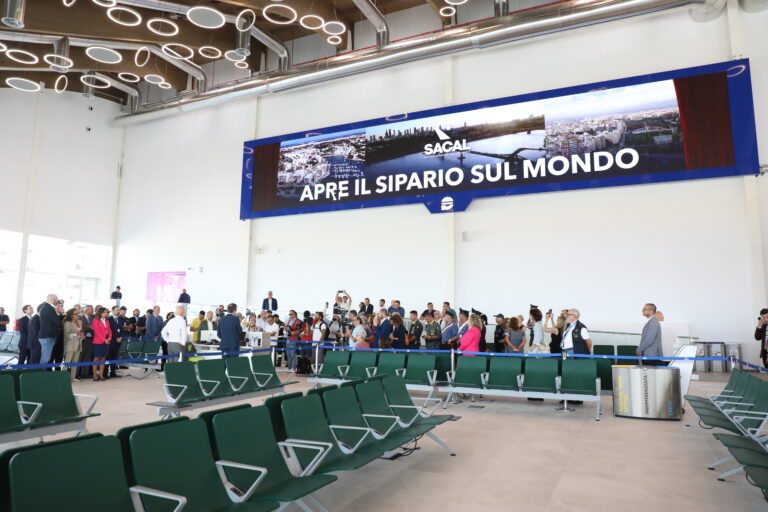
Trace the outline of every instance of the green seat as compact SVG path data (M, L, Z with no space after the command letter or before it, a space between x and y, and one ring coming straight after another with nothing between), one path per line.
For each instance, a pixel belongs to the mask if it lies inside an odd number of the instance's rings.
M170 401L180 404L203 401L208 399L207 395L209 391L213 386L209 385L205 391L202 387L202 385L198 380L195 368L195 363L187 361L175 363L165 365L164 373L165 379L165 389Z
M209 437L212 448L215 452L214 440L213 423L214 418L216 415L243 409L251 408L251 404L246 403L205 411L199 414L198 418L204 421L208 430Z
M349 361L349 352L344 350L335 350L331 351L326 351L322 366L316 376L323 378L331 378L342 379L342 374L340 367L348 365Z
M199 419L164 424L134 431L130 437L130 451L132 459L134 480L139 485L162 490L186 497L187 503L183 512L219 512L239 510L258 512L274 510L280 505L276 502L262 501L247 501L250 496L247 489L228 490L219 475L209 441L205 423ZM143 502L147 512L169 511L168 501L155 498L145 498ZM263 471L252 470L250 482L255 483L262 478ZM235 503L230 496L235 497L245 503Z
M384 352L380 354L378 359L376 375L386 375L395 376L397 375L397 371L405 368L406 357L404 353Z
M99 416L99 414L89 412L95 403L95 400L85 413L81 413L75 396L73 392L69 372L33 372L20 375L20 392L22 401L43 403L35 421L35 425L48 424L55 424L81 421L90 417Z
M713 405L712 398L719 400L731 400L742 396L749 381L750 376L745 372L738 369L734 369L730 376L728 381L721 392L711 398L707 396L700 396L688 394L683 398L690 403L703 403Z
M562 373L560 387L560 392L567 394L593 395L597 395L596 381L597 375L597 366L594 360L584 359L567 359L562 361Z
M416 354L412 353L408 355L406 370L404 376L406 383L411 384L434 385L436 378L436 358L434 354Z
M132 340L127 343L124 343L126 354L128 358L133 359L138 359L142 357L143 353L144 341L142 340Z
M117 354L117 359L121 360L128 359L128 347L129 343L128 341L124 339L119 345L118 356Z
M480 356L458 356L456 370L454 374L448 373L449 380L453 386L483 388L484 375L487 371L487 366L488 362L486 357Z
M741 390L738 395L726 398L717 402L721 407L733 409L734 408L744 411L750 411L754 409L756 405L766 393L760 393L763 391L768 391L768 384L756 377L750 376L746 380L746 385ZM691 401L689 404L699 416L708 416L721 417L730 420L715 404L710 401Z
M360 451L388 452L395 450L411 441L411 437L401 433L381 433L370 428L365 417L360 409L354 388L338 388L323 394L323 402L332 433L341 450L348 453Z
M558 365L557 360L550 358L530 358L525 362L524 379L521 389L525 391L541 392L556 393L556 379L558 372Z
M356 351L351 354L350 362L347 369L344 373L343 379L367 379L374 376L376 373L377 352L360 351Z
M768 469L763 467L745 466L744 470L750 483L760 488L767 500L768 498Z
M8 375L0 375L0 433L21 431L30 427L25 423L20 413L17 401L14 380L12 376ZM31 403L29 409L25 409L26 414L33 414Z
M246 357L232 357L225 360L227 374L234 388L238 388L239 393L255 392L263 389L259 385L253 373L249 359ZM261 378L262 382L266 379Z
M489 389L510 390L518 391L518 377L522 372L522 357L512 357L498 356L490 358L490 369L487 382L485 387Z
M142 346L142 350L141 357L145 358L159 356L162 352L162 341L144 341Z
M320 397L317 394L283 401L281 407L288 440L305 441L330 445L328 452L317 466L317 472L322 473L357 469L369 463L382 455L384 451L364 451L348 454L343 453L336 442L327 423ZM297 449L297 457L302 468L308 468L318 453L317 450Z
M616 355L621 356L636 356L636 352L638 347L637 345L619 345L615 348L617 349ZM639 359L617 359L617 364L624 365L639 365Z
M118 440L113 436L80 439L70 442L44 445L31 450L16 453L10 461L10 510L17 512L33 512L63 510L93 510L96 504L98 509L113 512L134 512ZM41 467L49 475L56 475L41 482ZM96 480L97 484L84 487L84 483ZM95 473L91 462L98 467ZM76 461L88 461L81 464Z
M272 422L272 426L275 437L279 441L284 441L287 436L283 419L281 405L283 401L304 396L301 392L294 392L270 397L264 401L264 405L269 411Z
M277 375L270 355L255 355L251 357L251 365L254 376L261 389L265 390L268 389L280 388L286 385L298 383L298 381L293 381L281 382Z
M20 379L21 375L25 374L45 372L47 370L40 368L42 369L11 369L2 371L2 375L9 375L13 378L15 390L16 397L17 401L21 399L20 388Z
M185 416L178 416L165 420L161 420L123 427L117 431L116 436L120 444L123 455L125 471L131 485L136 484L133 480L132 467L130 452L130 446L129 442L131 434L135 431L145 428L148 428L173 422L184 421L188 420L189 418Z
M196 363L197 375L201 386L208 390L208 397L212 399L233 396L238 392L244 383L242 382L233 382L227 377L225 364L223 359L216 359L208 358Z
M351 380L346 380L341 382L338 386L339 387L353 387L360 383L361 383L365 381L365 379L355 379Z
M756 449L765 451L765 449L760 447L754 439L741 435L737 435L722 433L714 433L714 437L719 441L727 448L735 447L739 448Z
M402 433L415 438L424 434L433 429L436 425L426 422L422 422L415 416L408 421L396 413L390 405L381 382L377 381L370 381L354 387L361 410L366 416L368 425L378 433L383 434L391 431L392 434Z
M270 413L266 407L260 406L237 411L218 414L213 418L213 439L218 458L250 465L268 468L268 472L251 499L258 500L270 500L282 502L294 502L337 480L337 477L330 475L315 475L296 477L292 475L281 452L272 429ZM228 479L240 489L247 488L253 480L252 472L233 468L227 470Z
M452 371L451 358L451 354L435 354L435 358L436 380L442 382L447 381L447 372Z
M20 452L44 448L61 444L74 442L103 436L99 433L86 434L76 437L70 437L53 441L49 441L41 444L34 444L7 448L0 453L0 511L11 511L10 494L10 483L9 464L13 456Z
M307 395L316 394L322 397L324 393L331 390L338 389L338 386L331 384L333 385L329 385L312 388L306 392Z
M438 415L432 414L443 400L436 398L411 397L408 393L405 381L401 377L393 376L387 376L382 382L387 400L391 408L404 423L409 423L418 416L418 420L427 424L437 425L453 419L454 415L446 414ZM414 400L424 401L424 405L420 407L415 406ZM435 404L431 411L427 412L429 403Z
M612 367L617 361L613 358L608 358L606 359L595 359L597 366L597 373L601 380L601 390L613 390L612 371ZM593 354L596 355L615 356L615 345L593 345Z

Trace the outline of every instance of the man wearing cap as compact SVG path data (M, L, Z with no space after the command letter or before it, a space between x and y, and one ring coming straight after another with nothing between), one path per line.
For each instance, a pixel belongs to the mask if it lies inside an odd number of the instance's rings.
M495 316L496 322L496 326L494 334L494 344L493 351L497 353L505 352L505 316L500 313Z
M442 337L440 325L435 320L432 312L426 311L424 317L426 324L424 327L424 333L423 337L425 341L427 350L439 350L441 337Z
M423 326L419 320L417 311L413 310L410 313L411 324L409 328L407 337L406 341L408 349L419 349L421 341L421 335L423 330Z

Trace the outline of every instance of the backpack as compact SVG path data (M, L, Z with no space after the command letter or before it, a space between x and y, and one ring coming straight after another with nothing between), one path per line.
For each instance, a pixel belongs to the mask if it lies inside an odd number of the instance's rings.
M296 367L296 374L302 374L307 375L311 373L311 368L310 359L304 356L298 356Z

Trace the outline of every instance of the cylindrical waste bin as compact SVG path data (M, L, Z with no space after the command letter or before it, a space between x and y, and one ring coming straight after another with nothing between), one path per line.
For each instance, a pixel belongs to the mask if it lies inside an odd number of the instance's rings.
M680 376L680 369L675 367L653 366L612 365L614 415L619 416L653 419L681 419Z

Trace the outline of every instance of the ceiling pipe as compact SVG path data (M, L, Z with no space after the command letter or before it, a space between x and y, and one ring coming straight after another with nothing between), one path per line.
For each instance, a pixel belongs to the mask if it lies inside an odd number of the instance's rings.
M354 3L361 12L374 27L377 35L376 39L378 48L386 46L390 42L389 35L389 28L386 20L384 16L374 4L369 0L353 0Z
M24 21L26 2L26 0L5 0L4 10L3 12L2 23L12 28L21 29L25 26Z
M130 113L134 113L137 111L139 104L139 93L137 89L101 73L97 72L90 73L91 74L107 82L109 82L112 87L126 93L126 105Z
M501 17L509 15L510 9L510 0L494 0L494 17Z
M137 51L145 46L152 54L187 73L197 80L197 93L203 93L207 89L208 81L207 75L203 69L195 63L185 60L172 58L164 53L158 45L147 45L122 41L103 40L69 37L69 45L78 47L103 46L117 50L130 50ZM21 32L0 31L0 40L28 43L56 44L62 37Z
M695 6L689 9L689 15L694 21L701 22L706 22L718 18L725 9L726 4L726 0L704 0L701 4Z
M68 37L62 37L54 42L54 50L53 52L55 55L64 59L69 59L70 47L70 42ZM50 70L56 72L63 73L67 73L69 70L69 68L61 66L57 66L52 64L50 66ZM57 62L61 65L61 59Z
M275 53L278 58L278 70L286 70L291 67L292 59L287 46L266 32L258 28L254 25L250 31L250 35ZM119 4L127 5L183 15L185 16L190 6L164 0L118 0ZM226 22L235 24L237 16L224 15Z
M81 80L83 87L82 95L86 98L91 98L94 96L95 88L91 85L89 85ZM90 72L86 72L83 76L93 76L94 74L93 72L89 71Z
M248 57L251 53L251 35L247 32L242 32L238 31L236 37L235 52L239 55L243 57Z
M744 11L753 13L762 11L768 9L768 0L739 0L740 5Z
M175 113L192 110L232 100L282 91L457 52L503 44L625 18L676 8L702 4L704 0L597 0L587 4L575 5L571 3L556 4L502 18L495 18L391 44L384 48L336 56L323 61L295 67L288 72L265 75L214 88L196 96L172 99L166 102L159 102L134 114L117 118L116 124L123 125L156 119Z

